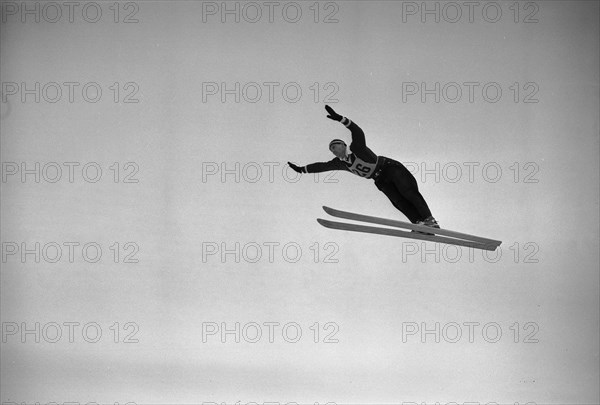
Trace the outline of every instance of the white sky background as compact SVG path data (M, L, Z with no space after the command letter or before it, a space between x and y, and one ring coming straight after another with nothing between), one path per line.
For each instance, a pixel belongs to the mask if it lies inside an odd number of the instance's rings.
M0 71L2 83L97 82L104 92L99 103L86 103L77 87L73 104L68 102L66 90L56 104L8 94L1 105L2 242L27 243L99 243L103 252L98 264L83 261L80 245L71 264L66 246L58 263L13 255L2 262L1 317L5 331L10 323L99 323L104 334L98 343L86 343L78 328L72 344L64 333L57 343L9 334L1 346L1 402L196 403L208 402L389 403L414 402L599 403L598 381L599 95L598 2L537 2L536 23L522 22L535 9L520 2L519 23L515 23L511 2L500 2L503 14L496 24L484 21L480 5L471 24L466 13L458 23L421 21L419 14L402 16L403 2L338 1L337 24L321 22L333 9L320 5L319 23L314 23L313 2L301 2L303 17L295 24L283 20L280 5L269 24L266 5L260 22L221 23L219 14L202 19L202 1L138 2L137 23L114 23L110 2L99 2L104 12L97 24L87 23L76 8L74 22L21 21L3 6ZM331 106L360 125L373 152L430 169L438 163L449 170L439 180L417 171L420 189L442 227L503 240L497 263L465 248L456 264L452 247L395 238L329 230L317 224L324 205L365 214L406 220L372 184L349 173L287 181L281 171L288 160L301 165L333 158L326 148L332 138L351 139L348 129L326 118L324 107L328 81L338 86ZM220 341L220 334L202 341L202 323L297 322L304 332L298 344L284 341L279 327L271 344L265 326L259 343ZM478 82L472 104L465 91L457 103L414 95L403 101L403 82L435 84ZM236 84L278 82L272 103L266 85L258 103L201 94L205 82ZM407 321L428 326L479 322L471 344L466 325L458 343L402 335ZM63 177L55 183L7 174L7 162L62 165ZM217 254L203 258L203 242L233 249L237 241L253 257L252 242L263 247L259 262ZM203 169L236 166L249 168L236 183L233 175L208 175ZM498 82L503 94L497 103L485 102L480 89L488 82ZM98 183L85 182L80 167L94 161L104 170ZM498 343L486 342L481 327L495 321L503 330ZM297 82L303 94L294 104L281 97L283 85ZM297 263L288 263L281 248L291 242L303 249ZM137 343L123 344L125 322L138 324ZM498 182L487 181L481 173L486 163L503 169ZM122 263L127 241L136 243L138 264ZM136 82L138 103L123 103L126 82ZM138 183L123 183L126 162L136 162ZM337 323L336 343L324 343L326 322ZM537 84L536 103L523 103L528 81ZM72 184L63 162L79 162ZM109 85L120 82L120 102L114 103ZM113 263L112 243L121 243L120 263ZM120 343L113 343L113 322L120 322ZM120 182L113 182L112 163L120 162ZM314 343L311 325L320 322L319 343ZM453 183L454 174L452 161L462 168L462 177ZM510 86L516 82L521 86L518 103ZM278 243L271 263L267 243ZM533 329L536 324L535 343L523 343ZM476 165L471 183L466 163ZM436 250L442 253L422 256L424 248ZM316 101L311 84L321 87ZM514 322L521 331L515 344ZM337 263L324 262L330 252ZM254 183L256 165L263 169ZM120 20L133 9L121 9ZM268 164L275 168L270 182Z

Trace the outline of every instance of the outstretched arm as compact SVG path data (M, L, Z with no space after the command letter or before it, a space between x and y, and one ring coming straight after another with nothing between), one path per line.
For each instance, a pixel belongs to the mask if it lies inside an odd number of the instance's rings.
M335 158L328 162L318 162L306 165L307 166L298 166L290 162L287 163L293 170L299 173L318 173L327 171L338 170L347 170L346 166L339 160L339 159Z
M366 147L365 135L361 128L357 124L353 122L348 118L342 116L338 114L330 107L327 104L325 107L329 115L326 117L335 121L339 121L351 131L352 137L352 141L356 147Z

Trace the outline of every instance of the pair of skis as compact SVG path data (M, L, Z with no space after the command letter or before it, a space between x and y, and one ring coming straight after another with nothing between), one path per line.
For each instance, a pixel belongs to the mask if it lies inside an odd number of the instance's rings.
M320 224L328 228L341 230L376 234L400 237L423 240L454 245L493 251L501 244L501 241L453 231L444 229L440 229L389 219L370 216L338 210L323 206L326 213L335 217L364 222L395 227L391 228L385 228L369 226L326 220L319 218L317 220ZM409 231L402 230L394 228L401 228Z

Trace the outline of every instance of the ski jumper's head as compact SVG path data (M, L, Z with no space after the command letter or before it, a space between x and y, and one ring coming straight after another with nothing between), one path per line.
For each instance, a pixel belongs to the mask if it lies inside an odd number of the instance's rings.
M329 147L330 151L337 157L341 159L345 158L347 155L347 146L345 142L339 139L335 139L330 142Z

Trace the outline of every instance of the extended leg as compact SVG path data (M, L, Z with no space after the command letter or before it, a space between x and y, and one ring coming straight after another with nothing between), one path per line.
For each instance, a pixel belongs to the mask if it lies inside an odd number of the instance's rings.
M419 220L424 220L432 216L431 212L424 198L419 191L417 182L413 175L403 166L394 166L389 169L389 178L399 192L414 208L418 212Z
M402 196L393 183L376 184L377 188L384 193L395 207L405 215L412 223L416 223L422 219L420 214L417 210L412 203Z

